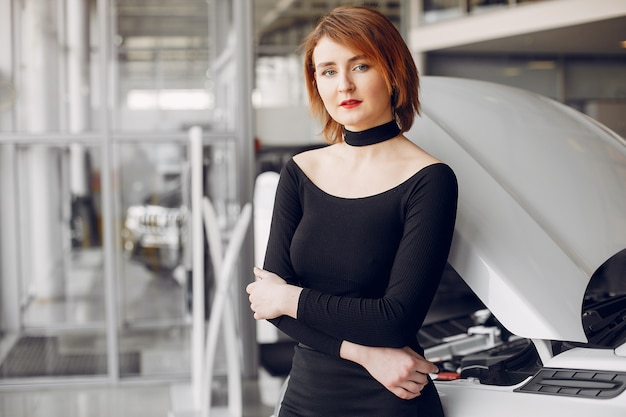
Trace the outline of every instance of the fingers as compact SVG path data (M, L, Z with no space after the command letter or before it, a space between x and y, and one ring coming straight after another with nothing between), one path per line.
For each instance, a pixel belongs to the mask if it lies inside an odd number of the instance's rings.
M396 387L389 390L395 395L401 399L406 400L410 400L416 398L420 394L416 395L400 387Z
M255 277L256 278L260 280L261 280L266 277L269 273L269 272L257 267L253 267L253 273Z
M246 286L246 292L248 295L248 299L250 306L250 310L254 313L253 316L255 320L263 320L269 318L267 310L267 302L264 302L264 296L266 283L270 283L272 280L263 282L263 276L265 275L269 276L270 273L259 268L255 267L253 271L257 279Z
M413 399L420 396L424 388L430 381L427 375L413 370L409 375L402 377L386 386L386 388L399 398L407 400Z
M255 286L256 286L256 282L252 282L246 286L246 293L250 295L249 296L248 299L250 304L250 308L254 313L254 317L256 320L260 320L258 319L256 310L257 308L254 302L254 298L253 294Z
M436 365L424 359L416 364L415 371L421 374L425 375L439 373L439 369Z
M391 391L400 398L405 399L412 399L421 395L422 391L429 382L430 384L429 373L439 372L437 366L433 364L409 348L404 349L410 351L414 361L413 365L410 367L410 371L396 383Z
M259 308L250 298L250 310L254 313L253 316L255 320L261 320L265 318L261 313Z
M260 292L261 288L259 286L263 276L268 272L256 267L253 268L253 273L255 277L255 281L250 283L246 287L246 293L249 295L248 300L250 304L250 310L254 313L253 316L255 320L261 320L265 318L260 311L260 306L256 302L255 292L258 287Z
M431 374L439 372L439 368L434 364L426 359L421 355L420 355L408 347L405 347L404 350L410 353L415 359L415 363L413 369L415 371L424 374Z
M407 400L413 399L420 396L424 388L428 382L422 384L410 381L407 381L402 384L398 386L393 387L390 391L400 398Z

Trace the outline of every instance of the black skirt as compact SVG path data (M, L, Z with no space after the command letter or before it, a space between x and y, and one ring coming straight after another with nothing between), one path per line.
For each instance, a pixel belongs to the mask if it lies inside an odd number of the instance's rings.
M288 385L280 408L279 417L417 417L421 416L436 417L443 417L443 411L439 397L432 381L425 387L420 396L412 400L404 400L397 397L376 380L360 365L340 358L332 357L308 348L298 345L295 349Z

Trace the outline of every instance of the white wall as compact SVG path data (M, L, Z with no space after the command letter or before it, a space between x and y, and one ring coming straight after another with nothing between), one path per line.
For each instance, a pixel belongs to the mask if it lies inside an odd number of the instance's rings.
M324 142L323 137L320 135L321 127L319 123L311 117L308 106L288 106L290 107L260 108L255 110L256 118L256 135L263 145L305 145Z

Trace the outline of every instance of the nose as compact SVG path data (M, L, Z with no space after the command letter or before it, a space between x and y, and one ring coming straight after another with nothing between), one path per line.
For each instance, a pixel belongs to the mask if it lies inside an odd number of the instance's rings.
M339 92L343 93L348 92L354 90L354 85L349 75L350 74L343 73L343 74L339 76L339 81L338 88Z

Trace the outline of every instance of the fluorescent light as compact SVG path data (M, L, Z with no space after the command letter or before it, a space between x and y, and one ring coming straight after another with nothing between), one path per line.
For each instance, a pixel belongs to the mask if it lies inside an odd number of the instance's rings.
M556 64L555 61L549 60L545 60L541 61L537 60L538 61L530 61L527 65L528 69L535 70L551 70L556 68Z
M127 96L127 107L132 110L145 110L152 109L173 110L208 109L213 107L213 96L206 91L201 89L183 89L161 90L144 90L137 89L128 91Z

